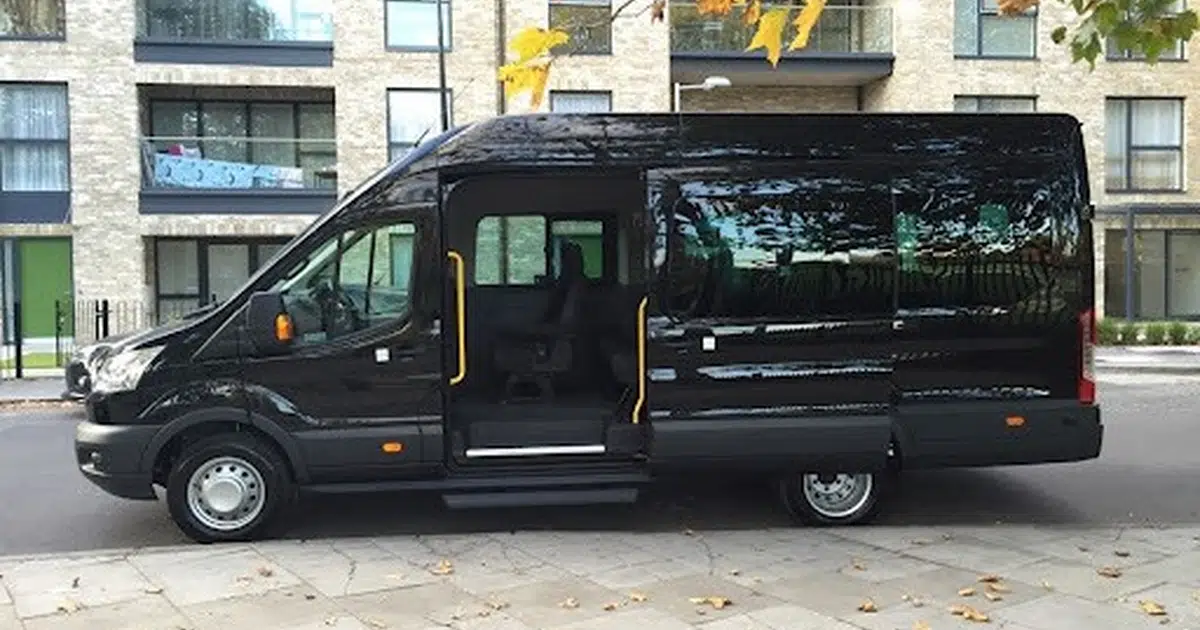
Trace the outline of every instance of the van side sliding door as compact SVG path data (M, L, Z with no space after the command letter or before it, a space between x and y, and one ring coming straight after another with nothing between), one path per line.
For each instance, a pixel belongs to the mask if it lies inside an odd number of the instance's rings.
M886 179L872 180L859 174L863 169L829 168L800 164L757 164L723 168L654 170L648 174L652 296L648 316L648 406L654 433L654 460L690 464L713 458L763 466L789 465L816 470L877 470L885 465L890 432L892 349L895 265L891 201Z

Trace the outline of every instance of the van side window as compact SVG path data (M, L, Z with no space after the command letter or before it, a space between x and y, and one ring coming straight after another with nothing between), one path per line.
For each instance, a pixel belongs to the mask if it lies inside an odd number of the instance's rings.
M475 244L475 283L480 286L495 285L532 285L547 272L546 249L546 221L544 217L535 215L517 216L488 216L481 219L477 226Z
M1010 171L1003 178L963 164L959 178L949 182L940 178L930 181L932 174L897 178L896 229L899 271L899 309L904 310L928 308L1000 308L1042 312L1063 301L1051 295L1058 264L1071 256L1064 248L1070 239L1058 235L1058 211L1051 207L1054 192L1045 188L1045 177L1020 177ZM1006 181L1004 189L993 188L989 182L995 180Z
M679 317L747 319L762 318L781 319L821 315L866 314L891 315L895 272L890 200L885 186L840 177L811 175L784 177L713 177L711 181L697 179L680 182L680 198L662 200L674 213L660 213L657 220L670 220L665 264L657 271L666 284L667 310Z
M326 342L357 331L400 320L408 315L414 257L415 227L408 221L394 224L347 230L325 243L272 288L281 293L285 305L295 324L298 346Z

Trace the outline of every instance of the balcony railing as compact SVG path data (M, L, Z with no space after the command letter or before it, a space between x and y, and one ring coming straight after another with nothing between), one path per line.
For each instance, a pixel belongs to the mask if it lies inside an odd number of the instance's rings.
M331 42L333 38L333 13L332 0L318 0L307 2L307 11L298 10L291 1L282 3L271 0L137 0L137 34L140 38L214 41L219 42L277 41L286 42Z
M827 6L812 30L806 47L791 54L886 54L892 52L892 9L888 6ZM700 15L694 2L674 2L670 8L671 34L671 49L673 53L711 54L724 55L743 53L753 37L756 27L743 24L738 6L728 16ZM788 53L785 48L796 35L796 28L790 19L784 30L785 57ZM764 11L787 4L763 5ZM759 50L744 54L761 55L763 51Z
M143 189L265 190L312 190L337 189L336 155L336 141L332 139L307 139L251 137L170 137L159 136L142 139Z

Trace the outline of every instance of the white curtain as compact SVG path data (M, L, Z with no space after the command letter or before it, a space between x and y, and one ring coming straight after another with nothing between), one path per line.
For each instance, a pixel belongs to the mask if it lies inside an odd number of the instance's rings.
M1158 100L1136 100L1132 102L1132 125L1131 134L1132 156L1131 183L1134 188L1160 190L1181 189L1182 102L1178 100Z
M41 85L0 85L0 182L4 191L68 191L68 142L67 97L65 85Z

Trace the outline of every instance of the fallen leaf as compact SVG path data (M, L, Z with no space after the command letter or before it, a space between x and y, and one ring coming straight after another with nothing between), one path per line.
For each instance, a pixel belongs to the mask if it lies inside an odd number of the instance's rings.
M1042 580L1041 583L1042 588L1046 590L1054 590L1054 588L1052 584L1045 580Z
M1118 550L1114 550L1114 554L1118 557L1128 557L1132 554L1127 550L1120 549Z
M651 23L665 21L665 16L666 0L654 0L654 1L651 7Z
M994 602L1002 600L1004 598L1000 595L992 592L985 592L984 595L988 600Z
M603 605L603 610L608 611L613 611L618 608L619 604L615 602L610 602Z
M729 575L733 576L737 576L741 575L741 571L738 569L733 569L729 571Z
M312 594L305 594L305 599L310 601L316 599L316 596Z
M958 591L958 595L964 597L968 597L973 596L976 592L974 588L966 587L968 588L963 588Z
M768 61L776 68L783 48L782 40L783 32L790 12L790 8L773 8L762 15L758 22L758 27L751 41L745 50L747 52L760 48L766 49ZM825 0L813 0L823 2Z
M373 619L368 618L364 620L365 624L373 628L380 629L388 628L386 624L380 621Z
M323 621L326 626L333 626L337 625L339 619L335 616L330 616Z
M796 50L804 48L807 44L811 31L816 24L822 13L827 0L808 0L793 22L797 32L792 42L789 46L789 50Z
M865 599L857 608L858 611L866 613L873 613L878 611L876 604L870 599Z
M78 588L80 583L80 577L77 576L73 578L71 586L73 588Z
M1000 582L1002 578L994 574L986 574L978 577L978 582L983 583L988 583L988 584Z
M509 607L509 603L498 600L491 599L487 602L487 606L491 608L492 610L499 611Z
M702 605L707 604L716 609L722 609L734 603L728 598L720 596L709 596L707 597L700 597L690 598L690 602L697 605Z
M924 621L919 620L913 623L912 630L932 630L930 625Z
M647 601L648 597L644 594L636 591L629 594L629 599L636 603L641 603Z
M859 571L863 571L867 569L865 565L861 560L854 559L851 564L852 568Z
M1120 578L1123 574L1120 568L1112 566L1104 566L1097 570L1098 574L1104 577L1111 578Z
M688 529L683 529L682 534L686 536L693 536L696 534L695 533L692 529L688 528Z
M558 604L560 607L568 609L574 609L579 608L579 603L577 599L573 597L569 597Z
M57 606L57 611L66 614L73 614L77 612L82 608L81 604L72 600L67 600Z
M271 577L273 574L273 570L267 567L261 567L257 569L258 576L267 577Z
M1165 608L1160 604L1152 600L1139 600L1139 606L1142 611L1151 616L1162 616L1167 614Z
M959 604L950 607L949 612L954 615L959 616L967 620L977 622L986 623L991 620L987 615L976 609L970 606Z
M449 575L454 572L454 568L451 562L447 559L443 559L430 571L436 575Z
M164 590L160 587L149 587L144 589L145 594L161 594Z
M932 543L932 541L925 539L916 539L909 542L912 544L918 546L924 546Z
M993 593L1008 593L1012 590L1007 586L1003 584L999 583L987 583L986 590Z
M1078 550L1085 553L1090 551L1090 548L1082 545L1077 547Z

